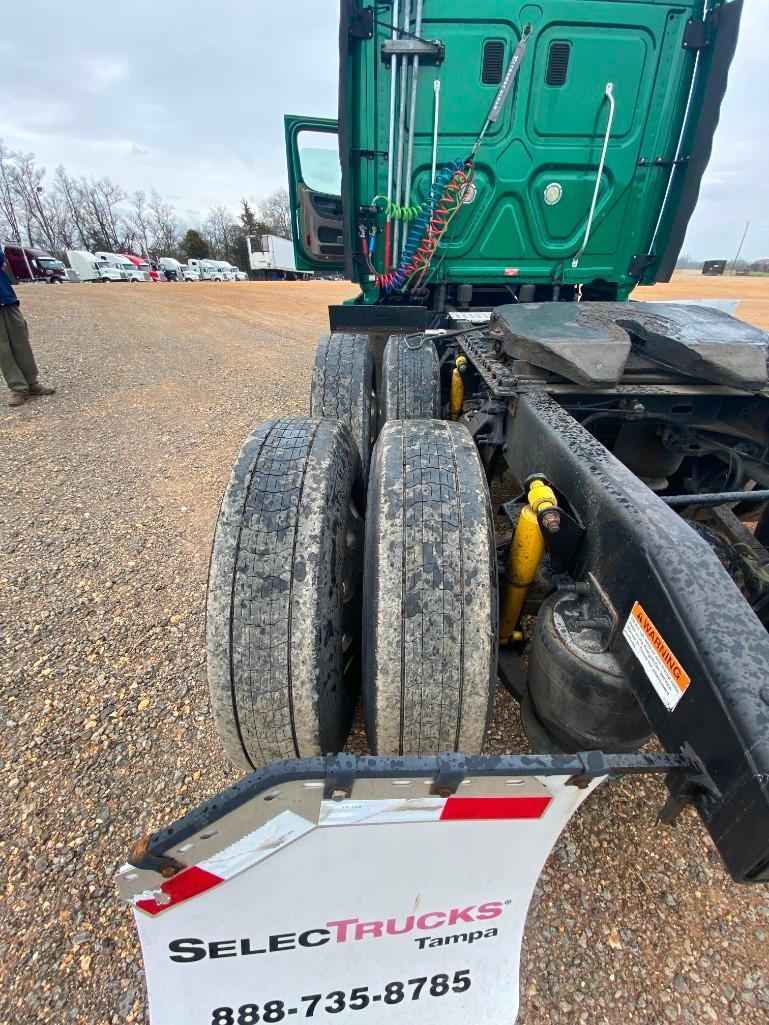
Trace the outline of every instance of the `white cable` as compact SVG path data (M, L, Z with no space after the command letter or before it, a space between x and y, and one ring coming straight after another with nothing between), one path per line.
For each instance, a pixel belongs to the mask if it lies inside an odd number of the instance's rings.
M393 54L391 66L390 110L389 121L388 152L388 164L387 197L391 197L393 188L393 172L394 168L393 155L395 125L396 89L398 58ZM393 17L392 40L397 39L397 26L399 11L399 0L394 0L393 11ZM390 220L389 214L386 220Z
M615 112L615 103L613 95L613 85L610 81L605 88L605 97L609 100L610 108L600 161L597 173L595 186L583 241L580 248L572 260L572 268L576 268L581 257L584 253L590 237L593 219L605 163L606 155Z
M411 199L414 141L415 135L416 100L420 66L419 54L415 54L412 58L411 65L411 83L409 121L405 179L404 180L404 207L409 207ZM417 0L415 30L417 36L421 35L423 6L423 0ZM404 231L403 243L405 247L408 233Z
M399 58L400 90L400 103L398 119L398 136L395 178L395 187L393 199L396 206L401 204L403 174L403 163L405 140L405 114L406 110L408 58L404 55ZM393 227L393 245L392 249L393 257L396 263L398 259L400 230L400 221L396 216ZM409 34L411 15L411 0L404 0L403 15L403 31Z
M433 138L432 157L431 184L435 181L437 170L437 152L440 104L440 92L441 86L440 79L434 79L434 99Z

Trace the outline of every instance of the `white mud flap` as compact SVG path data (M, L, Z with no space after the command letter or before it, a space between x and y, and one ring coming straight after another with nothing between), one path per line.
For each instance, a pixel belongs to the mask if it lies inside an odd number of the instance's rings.
M152 1025L247 1025L300 1020L419 1025L512 1025L518 1011L520 950L527 910L542 867L569 818L601 779L582 780L582 790L561 775L475 774L454 785L451 797L431 796L440 780L399 770L368 779L360 761L353 787L330 783L323 772L281 781L279 769L308 763L296 762L254 776L185 819L152 838L150 854L121 869L117 878L122 897L133 906L143 952Z

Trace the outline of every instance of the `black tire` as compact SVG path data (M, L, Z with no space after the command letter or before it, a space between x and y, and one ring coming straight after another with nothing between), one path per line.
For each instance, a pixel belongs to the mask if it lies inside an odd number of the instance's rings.
M359 458L348 429L337 420L301 418L268 421L256 427L244 443L222 500L211 557L207 606L207 651L209 688L216 727L229 758L248 770L276 760L341 751L349 731L360 673L359 644L363 526L351 499Z
M383 428L373 454L366 525L363 625L363 691L365 723L370 745L376 754L427 754L450 750L479 753L492 710L498 643L497 571L490 499L482 464L469 432L464 426L444 421L392 421Z
M342 420L350 430L358 448L364 494L369 470L371 451L374 439L376 408L374 359L367 334L334 332L321 337L316 353L311 386L310 405L311 416L328 417Z
M441 413L440 394L440 371L438 355L432 340L422 335L394 335L389 338L384 351L382 370L382 382L380 402L380 425L392 420L423 419L439 418Z

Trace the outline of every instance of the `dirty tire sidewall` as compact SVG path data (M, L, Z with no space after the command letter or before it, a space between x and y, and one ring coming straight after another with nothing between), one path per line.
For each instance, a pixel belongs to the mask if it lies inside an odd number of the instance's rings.
M321 337L316 352L311 385L310 406L311 416L339 419L347 425L358 448L361 484L365 492L368 476L376 414L375 377L375 363L368 336L364 334L335 332Z
M479 753L491 714L496 672L498 629L497 575L490 498L479 454L466 427L444 421L411 421L393 421L384 427L375 449L371 472L366 530L363 641L364 662L363 679L364 714L369 743L377 754L427 754L450 750Z
M380 404L380 426L392 420L423 419L439 418L441 413L440 394L440 368L437 350L430 339L423 337L420 344L415 336L393 335L388 340L383 356Z
M360 603L360 557L345 560L347 538L363 531L350 501L358 468L357 451L347 428L337 421L301 417L267 422L256 427L243 445L223 498L211 556L207 605L207 653L209 688L216 727L229 757L246 770L285 758L310 756L342 749L349 730L355 696L350 673L344 673L352 652L343 650L344 635L357 637L357 626L350 627L349 616ZM344 584L344 568L348 569L347 589Z

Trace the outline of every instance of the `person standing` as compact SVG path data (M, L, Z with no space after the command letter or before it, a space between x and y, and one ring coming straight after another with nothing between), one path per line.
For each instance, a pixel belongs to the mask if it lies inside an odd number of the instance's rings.
M5 255L0 248L0 369L11 393L8 404L13 407L20 406L27 402L30 396L45 396L55 394L55 388L46 387L39 383L37 367L30 344L27 324L20 311L20 302L4 269Z

